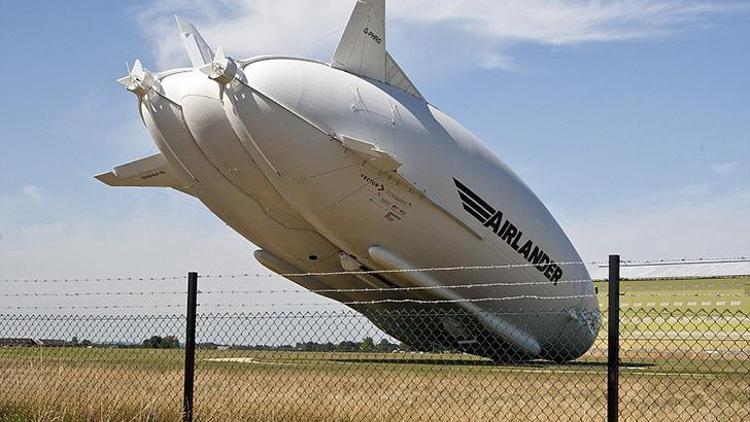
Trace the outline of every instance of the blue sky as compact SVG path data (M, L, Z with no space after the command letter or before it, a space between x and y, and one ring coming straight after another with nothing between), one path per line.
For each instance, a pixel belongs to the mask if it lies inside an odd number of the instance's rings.
M597 2L563 1L452 2L415 0L389 3L389 48L428 99L485 140L533 188L553 212L587 260L601 260L611 251L633 259L750 256L750 41L750 6L747 2L643 0ZM210 272L258 271L250 246L194 200L170 191L106 188L91 176L156 151L137 116L134 98L113 81L125 74L125 61L140 58L152 70L187 64L172 17L176 12L196 22L213 45L223 44L233 56L244 57L262 53L289 53L327 60L354 3L348 0L310 2L257 0L121 2L82 1L37 3L0 1L0 39L4 48L0 65L0 278L182 273L188 269Z

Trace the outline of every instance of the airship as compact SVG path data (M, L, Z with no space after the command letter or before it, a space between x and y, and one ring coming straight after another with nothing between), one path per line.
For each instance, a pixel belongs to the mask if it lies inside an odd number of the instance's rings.
M95 177L106 185L172 188L198 199L223 222L259 248L253 255L263 266L305 288L342 303L365 315L385 332L419 351L438 346L491 358L496 361L542 359L565 361L581 357L593 344L601 322L595 288L571 241L532 190L483 142L426 99L386 48L386 0L358 0L330 63L288 56L263 56L242 60L229 57L220 46L214 50L191 23L176 18L192 67L151 73L137 60L127 76L118 81L137 97L139 115L160 152ZM395 315L428 315L427 320L384 318Z

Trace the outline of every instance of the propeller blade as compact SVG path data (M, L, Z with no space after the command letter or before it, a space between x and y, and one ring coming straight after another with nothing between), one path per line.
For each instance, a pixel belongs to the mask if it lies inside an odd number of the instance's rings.
M201 66L199 70L207 75L211 79L223 86L231 82L240 73L239 68L235 61L226 55L222 47L218 47L216 54L211 63Z
M156 79L153 74L144 68L140 60L136 60L128 76L118 79L117 82L126 87L129 91L134 93L137 95L142 96L148 93L156 84Z
M195 26L191 23L184 20L178 16L175 16L179 28L181 33L181 37L193 67L199 67L210 63L214 55L212 50Z

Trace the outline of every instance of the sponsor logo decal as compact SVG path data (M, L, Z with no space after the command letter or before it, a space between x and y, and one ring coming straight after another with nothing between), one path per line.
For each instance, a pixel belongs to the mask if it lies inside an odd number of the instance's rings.
M524 237L523 231L506 217L502 211L490 205L478 195L461 182L454 178L454 182L463 206L464 210L474 217L485 227L493 232L546 277L550 281L556 285L563 276L563 269L532 239Z

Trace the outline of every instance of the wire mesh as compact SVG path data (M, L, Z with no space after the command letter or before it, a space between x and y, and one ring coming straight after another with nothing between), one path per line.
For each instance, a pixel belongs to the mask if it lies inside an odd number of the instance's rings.
M750 419L750 313L739 310L699 310L644 308L622 310L620 320L621 337L620 341L622 368L620 375L620 409L623 420L685 420L746 421Z
M185 332L185 319L181 316L96 316L2 315L0 321L0 420L15 421L60 420L67 421L90 420L152 420L173 419L181 411L183 352L179 349L180 334Z
M547 359L529 359L496 339L483 320L472 313L447 309L386 309L381 310L203 314L198 316L195 394L195 415L201 421L248 420L273 421L332 420L360 421L387 420L604 420L606 415L606 388L607 332L600 327L594 342L580 358L570 361L575 344L567 331L546 333ZM175 420L180 419L184 352L185 316L153 316L0 315L0 420L39 420L41 415L52 415L61 420ZM622 420L700 420L743 421L750 417L750 315L744 311L700 311L665 309L626 309L621 311L621 347L620 404ZM493 315L518 327L569 318L567 312L502 312ZM606 327L607 312L580 321Z
M557 414L564 420L600 420L605 416L606 364L606 347L598 344L585 356L573 363L563 364L537 360L530 363L507 346L499 344L474 315L448 310L397 311L379 310L360 313L346 312L275 313L248 315L204 315L199 320L199 332L213 331L212 348L199 350L195 399L204 405L197 410L205 417L221 420L336 420L359 421L385 420L472 421L512 419L519 420L544 420ZM560 313L538 312L496 313L497 318L512 319L517 323L545 318L568 318ZM567 340L560 336L552 336L549 341L565 355ZM400 338L388 336L378 326Z

